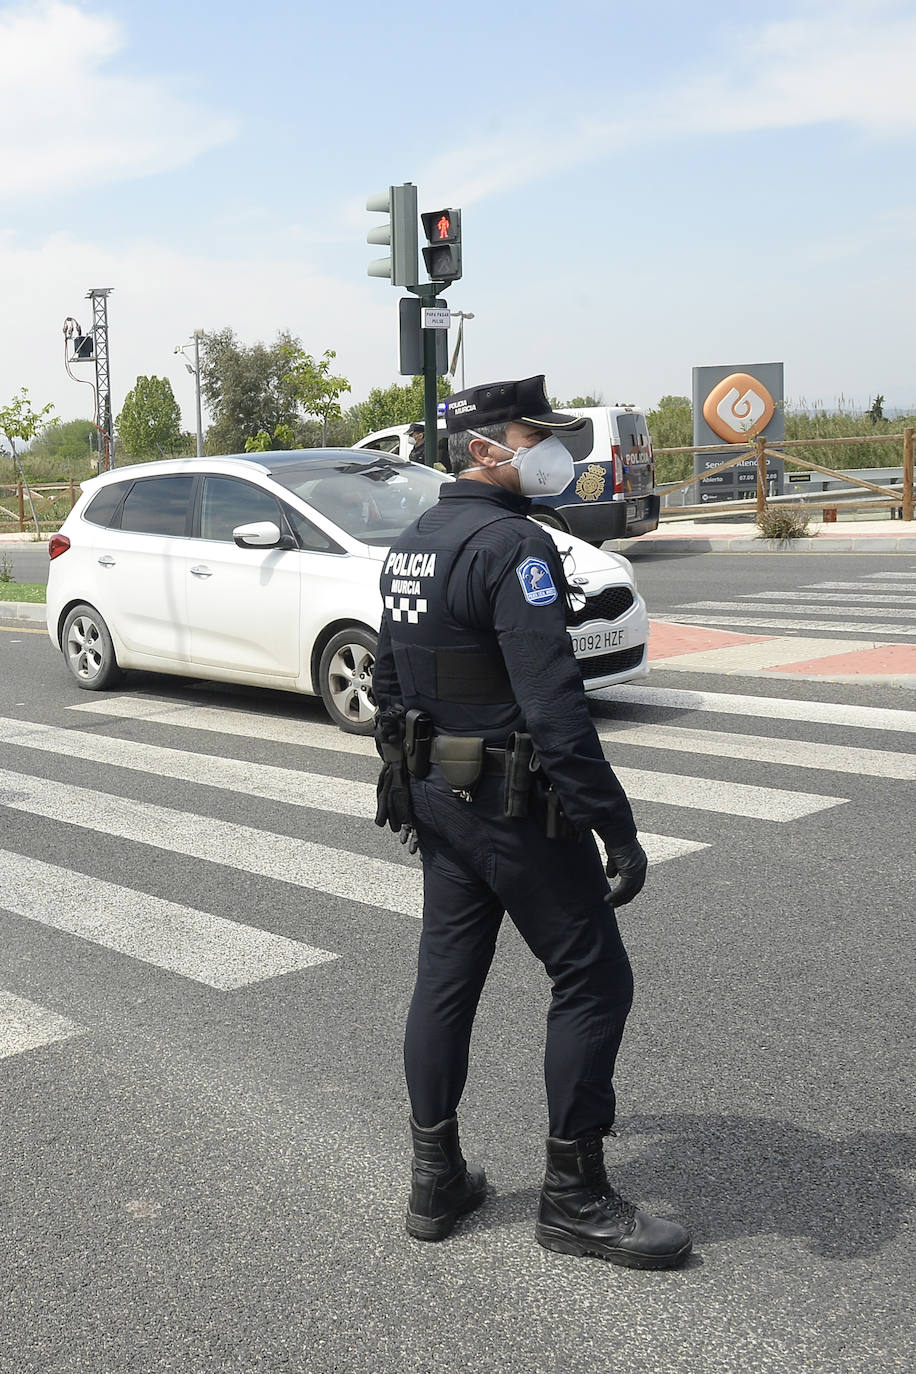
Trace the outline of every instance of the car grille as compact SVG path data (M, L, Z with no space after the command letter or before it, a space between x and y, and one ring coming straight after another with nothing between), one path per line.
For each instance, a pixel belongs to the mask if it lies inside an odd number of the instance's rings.
M607 654L577 660L584 679L588 680L616 674L638 666L642 659L646 645L639 645L634 647Z
M592 596L587 597L584 605L579 611L567 612L567 625L577 626L594 619L614 620L623 614L633 605L634 597L630 588L623 586L614 586L606 589Z

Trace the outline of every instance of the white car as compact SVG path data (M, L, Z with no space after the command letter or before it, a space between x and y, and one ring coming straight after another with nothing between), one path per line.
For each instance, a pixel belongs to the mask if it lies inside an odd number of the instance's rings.
M444 474L390 455L341 448L164 461L121 468L85 482L74 508L50 543L46 624L78 686L92 691L112 688L126 669L141 669L320 695L333 721L351 733L371 733L375 711L371 676L382 608L378 587L380 565L391 542L424 510L435 503ZM587 689L605 686L647 673L648 619L627 559L600 551L567 534L551 531L562 553L575 604L569 626Z

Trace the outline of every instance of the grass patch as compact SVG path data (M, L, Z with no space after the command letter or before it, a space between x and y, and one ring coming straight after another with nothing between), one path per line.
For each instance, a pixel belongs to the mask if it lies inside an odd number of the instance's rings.
M774 507L770 507L762 512L757 518L756 522L760 531L758 538L776 540L783 542L810 536L809 521L810 516L807 512Z
M47 588L45 584L21 583L9 581L0 581L0 602L24 602L40 604L46 602L46 596Z

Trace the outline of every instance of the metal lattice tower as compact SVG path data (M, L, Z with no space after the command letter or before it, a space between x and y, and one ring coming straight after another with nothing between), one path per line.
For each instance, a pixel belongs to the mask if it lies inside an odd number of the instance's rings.
M93 288L88 291L86 298L92 301L97 405L98 409L97 422L104 435L104 454L100 463L100 470L115 467L114 437L111 404L107 308L107 299L113 288Z

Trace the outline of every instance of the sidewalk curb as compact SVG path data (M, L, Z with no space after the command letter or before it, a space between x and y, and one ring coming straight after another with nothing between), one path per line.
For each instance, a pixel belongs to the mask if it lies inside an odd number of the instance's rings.
M602 548L625 555L642 550L667 550L674 553L761 554L774 553L805 553L824 554L837 553L906 554L916 557L916 536L877 538L873 537L849 538L830 537L822 539L812 538L784 541L740 537L715 539L701 538L657 538L642 536L641 538L607 541Z
M39 622L44 623L46 619L46 603L25 603L0 600L0 621L7 619Z

